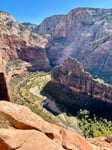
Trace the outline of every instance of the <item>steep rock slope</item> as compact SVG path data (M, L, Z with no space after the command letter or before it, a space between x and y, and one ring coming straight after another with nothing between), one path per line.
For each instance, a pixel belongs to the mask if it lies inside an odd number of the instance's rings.
M47 54L50 60L52 66L54 66L62 62L63 62L63 60L69 56L75 57L80 61L81 61L86 69L94 75L94 77L99 77L103 79L107 82L108 82L112 83L112 75L111 77L112 71L112 47L111 49L112 41L112 9L103 9L83 8L78 8L70 11L67 15L63 16L50 17L44 21L38 27L34 29L34 31L40 34L49 34L49 42L47 46Z
M37 34L31 32L27 30L20 24L9 14L4 12L0 12L0 71L3 72L1 71L5 72L6 70L7 67L8 69L9 62L13 61L17 62L15 60L19 59L23 61L23 62L19 67L19 63L18 65L18 69L22 70L24 65L24 70L28 70L30 67L30 70L39 70L37 69L44 70L49 69L50 65L49 66L49 61L46 55L46 53L44 49L47 42L48 41L44 38L43 38ZM9 70L13 72L13 67L12 70Z
M52 33L56 27L60 22L61 21L65 21L66 17L65 15L55 15L51 17L49 17L45 19L44 20L41 24L32 29L32 31L37 33L41 35L48 34L52 34ZM28 25L27 26L28 28Z
M58 102L57 103L65 105L68 108L69 112L74 114L77 110L82 109L88 109L91 113L95 113L98 115L103 116L108 115L106 116L111 117L112 109L112 86L102 83L100 83L94 79L92 77L90 73L84 71L84 68L81 63L77 61L77 60L70 57L68 59L64 61L62 65L55 67L53 71L52 70L51 78L52 76L51 82L50 82L45 86L43 90L43 94L44 94L54 101Z
M100 83L96 80L92 78L91 74L88 74L90 73L84 71L84 68L81 63L77 61L77 60L70 57L66 60L65 60L62 66L58 66L53 70L52 75L52 82L54 82L58 83L63 84L69 87L74 91L76 90L76 92L81 92L88 95L92 96L92 97L101 99L105 101L110 101L108 102L112 103L112 86L104 83Z

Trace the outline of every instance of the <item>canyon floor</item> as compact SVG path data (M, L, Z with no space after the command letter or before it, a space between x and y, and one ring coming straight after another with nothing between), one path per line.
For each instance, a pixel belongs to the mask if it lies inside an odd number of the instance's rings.
M48 97L43 96L40 94L42 89L47 83L50 79L50 73L40 72L36 72L34 73L30 73L22 75L16 76L10 81L10 88L13 101L14 102L18 104L20 104L29 107L32 111L40 116L47 121L53 123L57 124L64 127L68 129L76 132L80 134L81 135L83 135L82 131L79 129L78 124L76 117L66 115L66 113L61 112L56 104L48 99L46 98ZM45 100L47 99L49 104L53 106L54 111L58 112L60 114L56 115L52 114L53 113L43 107L44 100Z
M64 113L60 113L60 114L56 116L44 108L42 106L42 101L47 98L46 97L41 95L40 93L42 89L50 79L50 73L40 72L34 72L36 73L31 73L18 76L16 76L12 79L10 83L10 87L12 92L13 101L19 104L20 104L24 105L28 107L34 112L39 115L47 121L50 122L57 124L57 125L65 127L65 128L76 132L80 134L81 135L82 133L78 126L77 120L76 117L68 116ZM112 145L111 141L110 143L106 141L106 137L99 137L97 138L88 138L87 140L93 148L95 150L112 150ZM11 126L10 125L7 119L4 124L4 120L1 116L0 121L0 126L2 127L6 126L5 127ZM55 105L55 109L57 109ZM57 111L59 111L58 109Z

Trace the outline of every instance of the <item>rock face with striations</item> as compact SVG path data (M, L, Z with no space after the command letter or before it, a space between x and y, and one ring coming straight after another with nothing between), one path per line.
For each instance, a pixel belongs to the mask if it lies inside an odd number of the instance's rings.
M67 60L66 59L62 65L55 68L52 73L52 82L56 82L62 84L63 84L70 87L73 91L85 93L86 94L95 97L93 98L98 98L103 100L106 101L110 101L108 102L112 103L112 86L104 83L100 84L97 80L93 79L91 74L87 72L84 71L84 68L82 64L75 59L74 59L70 57Z
M47 39L43 38L37 34L31 32L24 28L24 26L18 23L12 16L7 13L3 12L0 12L0 70L3 71L8 68L8 64L9 65L11 61L15 63L16 63L16 60L20 59L22 63L20 67L19 64L17 69L23 70L21 69L22 65L24 66L24 70L28 70L30 67L30 70L46 70L50 68L49 61L48 59L44 48L45 48L47 41ZM13 72L13 67L12 70Z
M112 86L104 83L99 83L97 80L93 79L92 75L89 73L84 71L84 68L82 64L75 59L74 59L70 57L64 61L62 65L55 67L51 75L51 82L50 82L45 86L43 90L44 91L43 93L54 100L58 103L64 104L66 106L70 108L70 113L72 110L74 111L78 109L84 108L85 109L89 109L89 111L102 115L107 112L108 116L112 111Z
M107 82L108 82L112 83L112 75L111 77L112 71L112 53L111 49L112 41L112 9L103 9L83 8L78 8L70 11L67 15L59 17L50 17L44 21L38 27L34 29L34 31L40 34L49 34L50 38L49 42L47 46L47 54L50 60L52 66L54 66L62 62L66 57L71 56L76 58L83 64L87 71L91 72L94 76L95 77L99 77L103 79Z

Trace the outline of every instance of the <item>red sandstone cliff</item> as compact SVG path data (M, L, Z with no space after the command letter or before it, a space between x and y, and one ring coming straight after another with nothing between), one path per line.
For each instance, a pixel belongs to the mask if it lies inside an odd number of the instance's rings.
M1 71L5 72L10 62L19 59L23 61L24 69L25 70L30 67L30 70L46 70L50 68L49 61L48 59L44 48L45 48L47 42L48 41L37 34L31 32L27 30L20 24L11 16L7 13L3 12L0 12L0 67ZM15 68L12 68L13 72L14 71L13 69ZM19 69L21 70L21 66ZM25 63L26 62L28 63ZM19 67L19 64L18 65Z
M68 59L64 61L64 63L60 66L55 67L52 73L51 77L52 77L51 81L66 85L67 86L75 92L79 92L84 93L93 97L94 98L103 99L101 100L107 101L111 103L112 103L112 86L103 83L99 83L97 80L93 79L91 74L87 72L84 71L84 68L82 64L75 59L74 59L70 57Z
M45 86L43 90L43 94L44 94L57 103L64 105L68 108L69 112L74 114L75 113L80 109L87 109L91 112L93 113L97 113L99 115L105 115L105 114L109 117L111 116L112 108L112 86L106 84L100 83L94 79L93 78L90 73L84 71L84 68L82 64L75 59L74 59L70 57L64 61L63 64L54 68L51 75L51 82L50 82Z

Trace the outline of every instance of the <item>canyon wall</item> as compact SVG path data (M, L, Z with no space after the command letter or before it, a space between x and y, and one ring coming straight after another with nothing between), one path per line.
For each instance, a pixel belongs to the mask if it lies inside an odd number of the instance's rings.
M64 61L63 64L54 68L51 75L51 80L44 88L42 93L55 102L66 106L69 110L69 112L74 114L74 113L80 109L87 109L91 112L93 113L97 113L99 115L105 115L105 114L109 117L112 111L112 86L104 83L100 83L96 80L93 78L91 74L85 71L83 65L75 59L74 59L70 57Z
M26 64L24 63L22 64L26 67L26 71L29 65L30 69L30 70L34 71L39 69L42 70L48 70L50 67L49 61L45 51L45 47L47 43L47 39L43 38L43 37L29 31L21 24L20 24L9 14L4 12L0 12L0 67L2 68L3 72L7 71L5 70L8 65L11 61L14 61L18 59L28 62Z
M70 57L68 59L64 61L64 63L60 66L55 67L51 75L52 79L51 81L54 82L66 85L67 86L72 90L75 92L80 92L89 95L94 98L103 99L101 100L107 101L111 103L112 103L112 86L104 83L101 83L94 79L93 78L91 74L85 71L83 65L75 59L74 59Z
M0 11L0 99L10 100L9 99L8 93L9 93L7 86L8 88L9 78L11 79L11 78L15 75L23 73L27 71L35 71L39 70L48 71L50 68L50 64L48 58L46 54L45 47L48 41L46 38L44 38L41 36L26 29L25 28L22 24L20 24L8 13Z
M112 53L111 49L112 41L112 9L103 9L83 8L78 8L70 11L67 15L57 16L53 16L46 19L37 27L33 30L33 31L43 35L47 34L49 41L46 48L47 55L49 59L52 66L56 66L58 64L62 63L64 59L65 59L69 56L71 56L78 59L84 66L86 70L93 74L94 77L99 77L103 79L107 82L112 83L112 75L111 77L112 71Z

